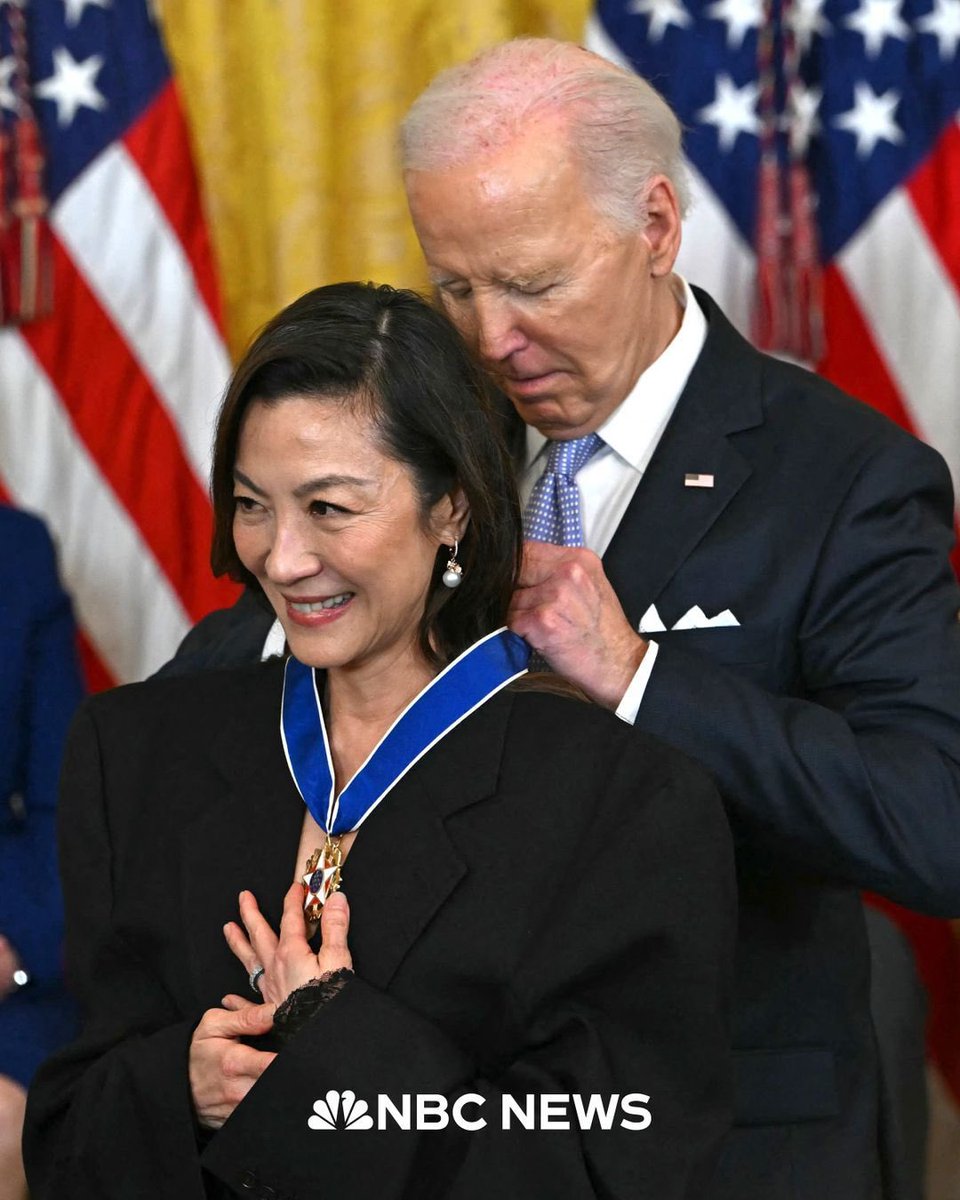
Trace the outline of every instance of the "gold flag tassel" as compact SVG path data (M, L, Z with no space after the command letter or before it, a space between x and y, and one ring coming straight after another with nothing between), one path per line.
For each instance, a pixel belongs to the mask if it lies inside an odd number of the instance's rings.
M815 366L824 354L822 274L815 217L815 199L806 157L810 132L802 127L795 104L800 88L799 49L791 21L793 0L764 0L764 18L758 33L757 63L758 67L761 158L759 172L756 234L757 252L757 297L753 326L754 341L762 349L786 354ZM778 61L781 66L786 103L786 145L781 145L783 122L776 105Z
M12 219L8 223L0 256L4 260L2 272L5 285L3 313L0 319L8 323L27 323L52 312L52 240L47 218L48 205L43 186L44 157L39 127L31 102L25 13L19 6L7 4L6 9L10 31L10 40L14 61L14 90L18 102L13 131L13 196L9 207Z

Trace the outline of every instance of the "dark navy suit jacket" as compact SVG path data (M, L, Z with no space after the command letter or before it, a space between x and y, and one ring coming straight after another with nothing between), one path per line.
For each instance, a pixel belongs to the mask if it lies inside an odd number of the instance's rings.
M939 456L862 403L854 401L815 376L757 353L735 332L707 295L696 293L708 319L708 339L663 439L604 558L604 567L635 628L652 602L668 628L696 604L710 617L730 608L740 625L656 634L660 649L636 725L696 757L718 779L737 839L740 913L734 1046L737 1052L737 1122L710 1200L867 1199L877 1194L877 1098L874 1038L868 1012L869 963L858 889L869 889L921 910L946 916L960 913L960 595L947 557L953 540L953 495L947 470ZM686 472L714 475L714 488L684 488Z
M41 521L0 504L0 808L0 931L10 942L32 978L29 985L0 1002L0 1072L27 1083L39 1061L74 1035L76 1015L62 984L62 910L56 860L55 815L59 768L67 726L83 693L70 602L59 582L53 546Z
M942 458L879 414L811 374L762 355L739 336L705 292L694 289L708 320L708 337L667 429L604 557L604 567L635 629L652 603L668 628L696 604L710 617L730 608L740 626L658 633L659 655L635 725L699 759L720 783L737 842L740 911L735 1010L736 1124L708 1200L873 1200L879 1186L876 1060L868 1000L869 962L859 890L866 888L928 913L960 914L960 595L947 557L953 540L953 495ZM249 599L194 631L183 668L257 655L271 620ZM684 475L714 475L714 487L686 488Z

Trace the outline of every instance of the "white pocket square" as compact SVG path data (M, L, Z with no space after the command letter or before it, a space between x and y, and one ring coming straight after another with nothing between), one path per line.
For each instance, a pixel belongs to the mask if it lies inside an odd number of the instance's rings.
M729 608L712 617L707 617L703 610L698 604L689 609L671 628L671 632L706 628L737 627L741 624ZM649 634L667 631L655 605L651 605L640 620L639 629L640 634Z
M659 615L656 605L651 604L644 614L640 621L638 629L641 634L649 634L666 631L666 627Z

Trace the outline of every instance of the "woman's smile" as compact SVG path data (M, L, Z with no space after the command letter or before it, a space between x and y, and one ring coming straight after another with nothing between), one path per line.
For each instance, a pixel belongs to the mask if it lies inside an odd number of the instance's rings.
M292 621L307 628L328 624L344 614L356 594L348 591L321 599L297 600L286 598L287 614Z

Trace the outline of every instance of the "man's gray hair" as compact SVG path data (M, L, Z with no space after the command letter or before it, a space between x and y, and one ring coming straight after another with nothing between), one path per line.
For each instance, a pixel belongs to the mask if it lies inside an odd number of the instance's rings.
M414 103L399 129L402 169L433 171L459 166L495 151L540 120L559 119L582 168L586 189L599 212L619 228L633 233L647 223L646 198L651 178L666 175L676 191L682 216L688 208L689 188L681 148L681 129L678 119L657 91L638 75L618 67L572 43L530 38L505 42L483 52L469 62L440 72Z

